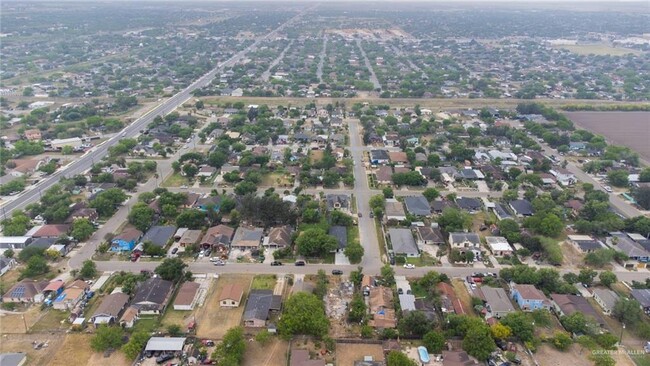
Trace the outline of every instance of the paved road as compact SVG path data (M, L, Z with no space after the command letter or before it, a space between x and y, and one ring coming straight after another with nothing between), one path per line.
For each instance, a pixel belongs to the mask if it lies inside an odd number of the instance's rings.
M16 209L20 209L29 204L37 201L42 191L46 190L55 184L63 177L70 177L88 170L95 162L101 160L107 153L109 148L117 144L121 138L135 136L158 116L167 115L191 98L193 91L206 86L211 83L217 73L221 72L224 68L232 66L240 60L249 52L254 50L263 40L274 37L280 31L297 19L303 16L309 9L292 18L273 31L258 39L245 49L239 52L212 70L195 81L183 90L161 103L126 127L122 131L98 146L89 151L78 159L57 171L47 178L41 181L32 189L24 192L13 200L2 205L3 212L7 215Z
M294 42L294 40L291 40L289 44L284 48L280 54L269 66L266 71L265 70L261 76L261 79L266 82L269 81L271 74L271 70L283 59L286 52L286 51L290 49Z
M357 45L360 51L362 56L364 59L365 65L369 71L371 75L369 80L373 83L374 87L375 90L380 89L381 89L381 85L369 60L361 44L361 40L357 38Z
M325 59L327 52L326 50L327 48L328 37L327 34L324 34L323 41L323 47L319 56L320 57L317 69L317 76L319 80L319 84L323 84L323 68Z

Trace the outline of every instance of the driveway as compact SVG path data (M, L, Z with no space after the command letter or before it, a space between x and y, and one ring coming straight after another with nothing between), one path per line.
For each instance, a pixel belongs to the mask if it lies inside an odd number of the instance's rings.
M349 265L351 264L345 254L341 252L337 252L336 254L335 252L335 264L338 265Z

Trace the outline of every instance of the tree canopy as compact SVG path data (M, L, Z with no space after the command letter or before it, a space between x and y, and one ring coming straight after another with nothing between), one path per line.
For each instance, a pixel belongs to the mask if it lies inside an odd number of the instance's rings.
M178 281L183 278L183 272L187 265L179 258L168 258L163 260L159 266L155 268L154 272L159 275L163 279L169 281Z
M300 334L311 335L317 337L322 337L327 334L329 327L329 321L325 313L322 300L312 294L301 292L291 296L285 303L283 313L278 323L278 329L281 335L286 338L290 338L295 335Z
M335 250L338 246L338 242L336 238L328 234L321 229L313 228L304 231L296 240L297 249L299 254L306 256L321 256Z

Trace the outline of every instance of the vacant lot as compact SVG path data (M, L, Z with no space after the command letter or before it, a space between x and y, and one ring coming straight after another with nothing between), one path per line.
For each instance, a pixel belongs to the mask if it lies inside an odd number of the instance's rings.
M377 344L347 344L337 343L336 348L336 365L354 365L355 360L356 361L364 360L364 356L372 356L374 361L383 361L384 359L382 346Z
M628 54L639 54L641 53L637 50L619 47L614 47L604 44L593 44L589 45L563 45L556 47L568 50L574 53L581 55L587 55L591 54L598 55L603 55L622 56Z
M31 332L44 332L53 331L60 330L58 331L66 330L70 327L70 323L66 322L69 316L68 312L52 309L48 309L45 313L30 329Z
M252 289L273 290L277 282L277 275L256 275L253 280L251 287Z
M465 310L467 315L475 315L472 306L471 297L462 279L455 279L451 281L457 297L461 301L462 305Z
M648 136L650 136L650 112L566 112L565 114L577 125L592 132L603 135L609 142L619 145L627 146L639 153L642 158L646 160L650 160L650 144L648 144Z
M267 366L286 365L286 361L288 356L289 347L288 342L281 340L277 337L276 337L265 346L261 346L258 342L251 342L247 343L246 352L242 366Z
M26 311L22 313L11 314L7 313L0 313L0 333L5 334L26 333L25 324L29 329L38 321L43 314L40 310L40 306L32 306Z
M25 352L27 355L27 361L26 365L46 365L48 360L52 359L53 356L61 346L64 340L65 336L64 334L13 334L11 335L3 335L0 339L0 353L15 352ZM33 341L40 342L47 342L48 347L37 350L34 350L32 344Z
M63 344L56 352L48 365L51 366L67 366L71 364L72 359L75 365L98 365L127 366L132 364L120 351L113 352L109 357L104 357L104 353L95 353L90 347L90 340L93 335L87 334L68 334Z
M197 336L202 338L221 339L228 329L240 325L242 315L244 310L245 300L248 294L248 290L253 276L247 275L233 275L227 274L220 277L210 291L203 307L195 311L197 324ZM237 308L221 308L219 305L219 297L223 288L227 284L239 284L245 289L243 299L241 305Z

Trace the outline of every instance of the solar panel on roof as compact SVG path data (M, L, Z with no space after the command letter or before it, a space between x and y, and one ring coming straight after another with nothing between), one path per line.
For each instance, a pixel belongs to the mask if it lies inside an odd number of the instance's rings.
M22 297L25 293L26 290L24 286L22 286L15 288L12 292L12 297L17 298L18 298Z

